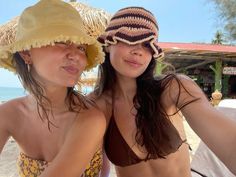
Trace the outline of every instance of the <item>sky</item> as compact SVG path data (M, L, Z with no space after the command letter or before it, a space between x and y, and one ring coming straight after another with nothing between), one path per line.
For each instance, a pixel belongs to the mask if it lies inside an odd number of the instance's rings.
M202 43L211 43L211 41L214 37L214 35L220 27L217 21L217 12L215 11L215 7L210 0L128 0L114 0L110 1L106 0L77 0L77 2L82 2L94 7L102 9L112 14L121 8L129 6L140 6L145 8L149 10L156 16L160 30L159 35L159 42L174 42L189 43L193 42ZM14 17L20 15L23 10L27 7L36 3L37 3L37 0L0 0L0 25L3 25ZM0 87L6 86L9 87L22 87L19 81L17 76L10 72L4 69L0 69Z

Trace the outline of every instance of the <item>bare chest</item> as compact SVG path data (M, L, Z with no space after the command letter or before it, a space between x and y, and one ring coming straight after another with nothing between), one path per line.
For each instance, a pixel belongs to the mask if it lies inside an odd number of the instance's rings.
M19 116L20 121L19 126L14 132L13 136L19 145L22 151L29 156L38 159L42 159L48 161L52 161L53 159L59 151L63 144L65 140L68 131L73 123L74 119L74 115L66 114L62 116L58 117L49 117L51 123L49 123L47 119L42 121L37 114L32 113L30 114L23 114Z
M146 157L146 150L137 143L136 138L137 131L136 122L136 116L137 112L136 109L132 106L120 103L121 104L116 104L116 106L113 113L114 114L113 117L115 121L119 132L122 137L121 139L122 139L126 142L128 146L138 157L143 159L144 158Z

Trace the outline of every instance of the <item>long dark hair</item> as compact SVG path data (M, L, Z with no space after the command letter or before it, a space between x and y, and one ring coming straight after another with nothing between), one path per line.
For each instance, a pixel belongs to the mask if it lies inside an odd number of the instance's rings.
M156 78L154 78L154 70L156 65L156 61L153 57L144 73L136 79L137 87L137 91L133 99L134 108L138 111L135 118L137 130L135 138L137 143L141 146L146 148L147 152L147 156L144 160L159 158L165 158L165 156L177 150L181 146L183 142L178 131L171 122L167 113L163 106L161 101L161 97L166 87L173 81L177 81L179 89L178 95L180 95L181 86L194 98L180 106L179 110L176 110L175 114L185 106L194 101L198 99L194 97L183 87L181 82L178 78L176 74L172 73L167 75ZM116 73L110 62L109 53L106 53L105 60L99 67L98 81L95 88L95 93L98 97L106 91L111 91L114 96L116 81ZM176 102L176 106L178 105L179 97Z
M27 66L22 58L19 54L18 52L13 55L13 64L16 69L16 72L25 90L26 90L35 97L37 104L37 111L41 120L44 121L45 119L47 120L49 131L50 129L50 125L54 125L56 127L53 123L49 118L49 114L53 115L52 106L51 102L44 94L44 89L42 85L37 81L28 69ZM92 104L93 103L89 100L83 95L78 91L77 91L72 87L68 87L67 89L67 93L65 102L67 103L68 109L70 111L80 113L78 112L82 109L88 109L88 104ZM41 108L42 112L41 112L39 108Z

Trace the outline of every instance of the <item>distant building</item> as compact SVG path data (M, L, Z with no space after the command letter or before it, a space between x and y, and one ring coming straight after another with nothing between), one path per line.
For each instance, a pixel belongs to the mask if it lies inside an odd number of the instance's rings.
M218 87L220 87L224 97L236 98L236 46L217 45L207 44L185 43L172 43L160 42L159 44L161 48L165 51L165 61L172 64L175 68L177 73L182 73L186 74L196 81L209 98L214 91L216 82L218 83ZM217 64L217 71L213 71L216 66Z

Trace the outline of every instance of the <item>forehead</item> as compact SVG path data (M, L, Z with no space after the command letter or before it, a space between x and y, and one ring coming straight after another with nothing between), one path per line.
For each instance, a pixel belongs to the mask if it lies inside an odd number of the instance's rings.
M70 41L58 41L60 42L55 42L54 45L57 44L71 45L80 46L87 46L87 44L77 43Z
M115 44L109 45L108 48L109 51L113 50L119 52L120 52L121 55L122 53L122 51L128 50L132 50L136 48L137 49L144 51L145 51L152 54L154 52L151 47L150 44L150 42L149 41L145 41L145 42L134 44L130 44L123 42L118 42Z
M125 42L119 41L118 40L116 44L109 45L112 46L125 47L129 47L141 45L142 46L146 46L150 45L150 41L139 42L139 43L134 44L130 44Z

